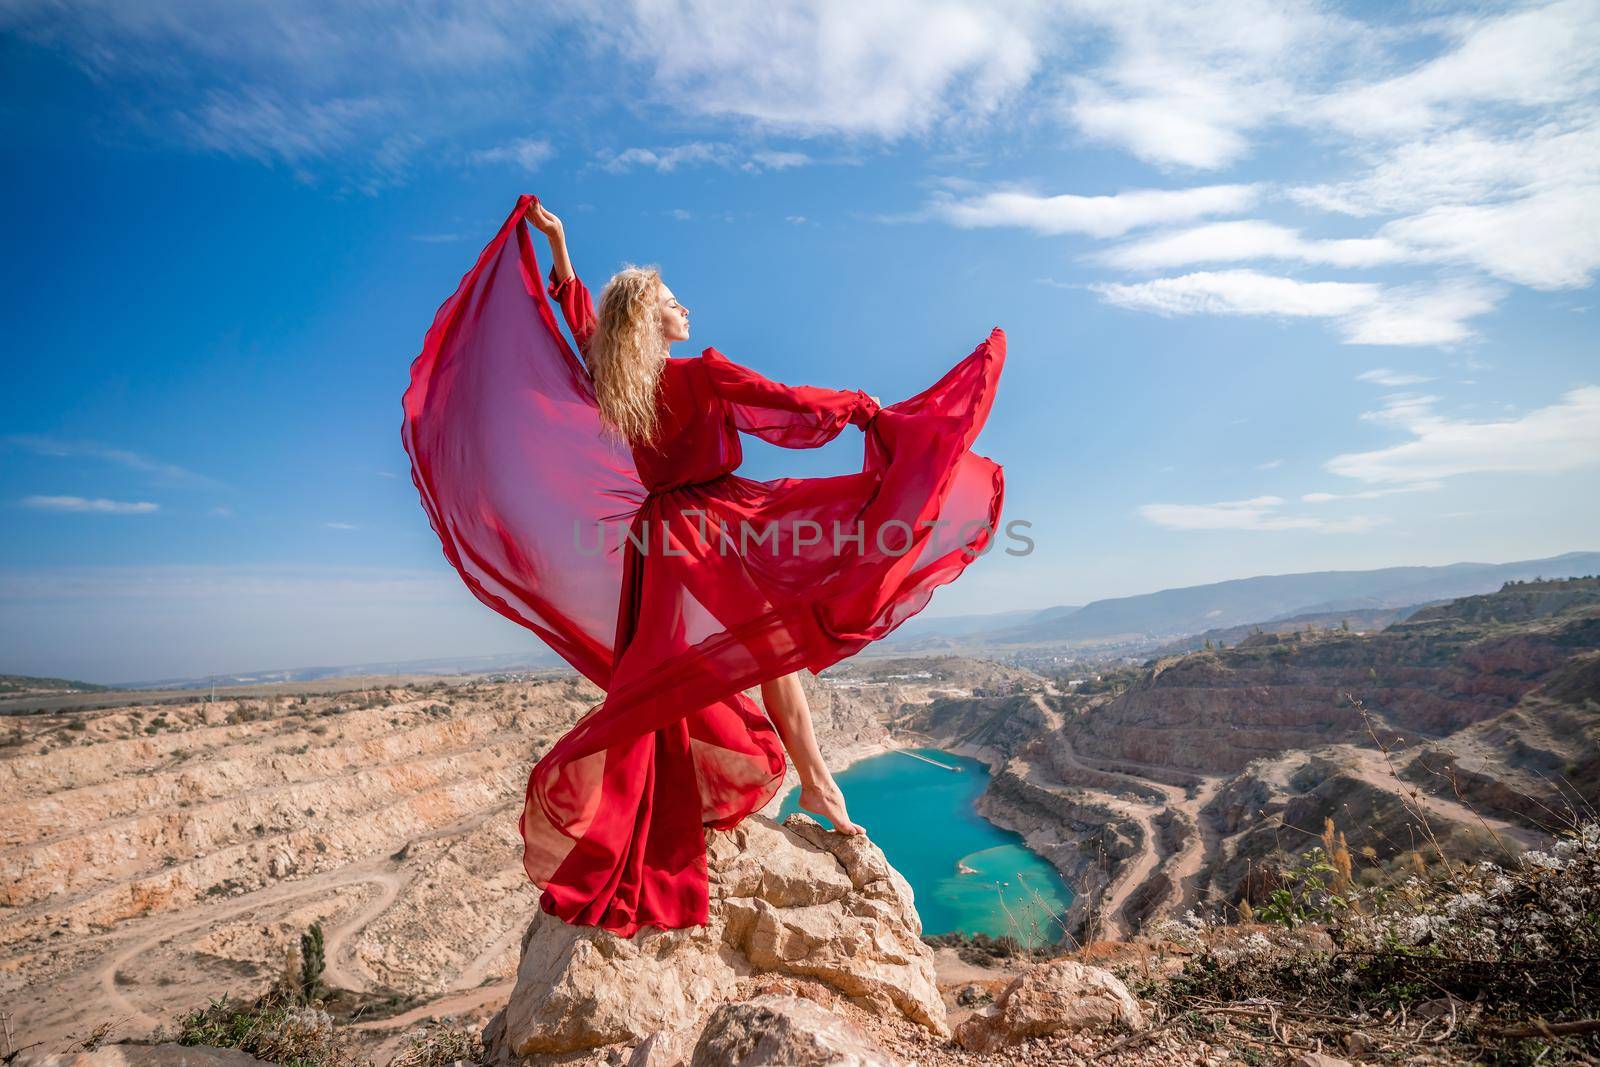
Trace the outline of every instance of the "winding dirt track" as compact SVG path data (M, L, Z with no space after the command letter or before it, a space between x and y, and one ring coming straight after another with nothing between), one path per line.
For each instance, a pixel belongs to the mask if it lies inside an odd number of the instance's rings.
M325 968L322 979L328 986L361 992L374 986L373 976L351 963L350 943L393 905L415 875L402 872L396 861L385 856L301 880L279 883L235 899L226 905L171 915L141 925L140 932L85 975L86 983L96 986L107 1002L126 1023L129 1033L153 1029L163 1021L131 998L116 977L128 963L184 936L240 917L271 914L296 901L358 886L376 886L379 891L373 899L326 931L324 937ZM504 808L479 814L417 838L394 842L396 849L430 840L449 839L480 827L489 818L504 816ZM482 981L493 955L481 954L457 982L464 985ZM521 929L513 926L491 948L500 947L520 937ZM385 1029L397 1023L376 1019L365 1025ZM70 986L60 991L70 996Z
M1106 775L1128 784L1132 796L1078 783L1054 781L1030 766L1027 772L1034 784L1047 788L1071 787L1091 794L1095 801L1136 821L1143 837L1138 855L1121 864L1100 903L1101 937L1119 940L1135 933L1122 912L1131 897L1164 866L1177 892L1169 892L1153 914L1177 914L1200 899L1204 891L1199 878L1218 841L1202 813L1225 781L1221 776L1203 776L1194 796L1181 787L1122 769L1139 766L1125 761L1085 761L1061 732L1063 718L1045 697L1063 695L1047 684L1045 691L1032 693L1032 700L1055 736L1052 758L1058 764L1083 772L1085 781L1095 781ZM1184 814L1194 830L1185 834L1181 848L1163 861L1157 846L1159 830L1155 820L1168 810ZM1165 795L1165 804L1140 798L1153 789Z

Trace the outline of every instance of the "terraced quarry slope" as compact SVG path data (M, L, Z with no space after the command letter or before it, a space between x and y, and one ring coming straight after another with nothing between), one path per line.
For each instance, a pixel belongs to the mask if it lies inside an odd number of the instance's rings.
M8 716L0 734L0 1002L19 1041L58 1041L112 1022L111 1037L142 1035L223 993L252 996L283 968L289 948L313 922L326 931L327 984L358 993L340 1002L382 1032L438 1011L495 1010L503 1003L538 892L523 874L517 822L529 768L602 694L576 678L522 683L418 684L308 695ZM848 697L815 683L810 694L821 738L832 760L875 749L884 736L879 711L901 697L899 688Z
M1022 832L1032 848L1051 860L1079 893L1069 925L1075 937L1126 936L1156 917L1173 916L1206 901L1234 902L1263 888L1251 875L1315 844L1327 818L1345 832L1351 847L1393 867L1437 838L1456 859L1507 856L1545 840L1566 814L1600 799L1600 578L1510 584L1497 593L1432 606L1372 634L1325 629L1254 635L1234 647L1159 658L1114 695L1061 692L1041 677L1006 697L937 699L903 720L947 747L986 758L995 775L978 808L991 820Z

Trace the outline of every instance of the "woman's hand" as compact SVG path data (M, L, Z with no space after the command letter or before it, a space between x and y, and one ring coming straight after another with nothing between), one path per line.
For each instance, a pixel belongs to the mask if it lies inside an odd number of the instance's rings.
M536 200L530 204L525 216L532 227L543 233L553 242L564 237L563 225L558 217L553 214L540 202Z
M531 226L546 235L552 252L552 268L554 281L561 282L575 274L566 245L563 226L559 218L545 208L536 198L530 204L524 215Z

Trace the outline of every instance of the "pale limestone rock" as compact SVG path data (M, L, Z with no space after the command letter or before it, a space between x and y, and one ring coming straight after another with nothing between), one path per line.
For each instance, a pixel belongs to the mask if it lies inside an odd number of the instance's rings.
M767 994L745 1001L721 1005L709 1018L694 1049L690 1067L897 1067L901 1063L878 1048L849 1022L807 998L781 994Z
M693 1049L695 1035L691 1032L659 1030L652 1034L634 1048L626 1062L626 1067L683 1067L687 1064Z
M594 927L572 927L540 910L526 932L515 988L505 1009L492 1020L484 1036L497 1056L561 1053L650 1038L663 1043L700 1025L708 1013L731 997L738 978L762 972L803 976L828 985L870 1012L903 1014L943 1038L950 1035L937 985L933 951L919 939L921 927L910 886L866 837L831 833L809 816L799 812L780 824L755 814L730 831L707 831L711 898L710 921L702 927L665 931L647 927L628 940Z
M169 1042L155 1045L117 1044L103 1045L91 1051L34 1055L28 1050L22 1051L13 1062L14 1067L271 1067L264 1062L237 1049L202 1046L187 1046Z
M1145 1023L1140 1008L1121 981L1107 971L1068 960L1057 960L1035 967L1014 979L989 1008L963 1022L954 1035L958 1044L973 1051L991 1052L1032 1038L1062 1032L1093 1030L1142 1029Z

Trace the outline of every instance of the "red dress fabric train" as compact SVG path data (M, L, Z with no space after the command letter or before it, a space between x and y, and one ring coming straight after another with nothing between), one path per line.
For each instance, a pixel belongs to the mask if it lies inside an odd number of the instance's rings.
M662 371L660 443L629 450L602 436L592 381L556 325L554 296L582 351L596 327L590 294L578 278L544 284L523 215L532 198L525 195L434 319L404 395L402 435L421 500L448 559L480 601L534 632L607 694L532 767L520 823L526 873L542 890L540 907L565 921L631 935L644 925L676 929L708 921L705 829L731 827L769 802L785 778L785 754L771 721L743 690L802 668L819 672L894 630L991 546L1004 500L1002 468L970 450L989 413L1005 357L1005 335L999 327L923 392L880 409L865 393L777 383L709 348L696 358L669 358ZM849 475L757 481L740 476L741 432L790 448L818 448L848 426L865 430L863 469Z

